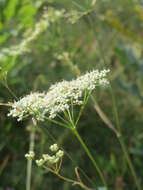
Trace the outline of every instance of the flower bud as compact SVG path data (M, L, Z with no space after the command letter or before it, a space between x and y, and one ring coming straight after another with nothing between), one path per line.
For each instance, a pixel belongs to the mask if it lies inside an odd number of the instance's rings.
M53 152L56 152L58 149L59 148L57 144L54 144L50 146L50 150Z

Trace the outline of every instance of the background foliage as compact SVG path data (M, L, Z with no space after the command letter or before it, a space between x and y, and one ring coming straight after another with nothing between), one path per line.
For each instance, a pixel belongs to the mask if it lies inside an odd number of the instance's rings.
M0 0L0 75L1 79L0 94L0 102L6 102L13 101L9 88L19 97L23 96L34 91L46 91L51 84L57 81L64 79L69 80L81 73L94 69L111 68L110 79L116 97L121 127L124 139L137 173L139 180L143 183L142 179L143 173L142 167L143 145L142 118L143 90L142 86L143 78L143 41L142 37L143 21L143 5L141 1L137 0L97 0L95 4L92 0L20 0ZM96 111L94 103L90 100L80 123L79 131L85 141L88 145L103 171L108 183L112 189L122 190L123 189L135 190L133 180L118 142L115 135L108 127ZM31 123L28 121L18 123L15 119L7 118L8 107L0 106L0 190L24 190L26 177L26 161L24 157L29 147L29 130ZM48 124L40 124L36 132L35 143L35 150L37 155L40 155L48 150L49 145L56 141L63 147L70 157L65 157L62 172L69 177L74 178L74 166L80 166L93 181L98 184L98 179L92 166L76 139L65 130ZM33 165L32 180L32 189L39 190L37 189L45 190L78 189L78 187L73 187L69 184L63 182ZM105 113L115 127L115 121L113 111L113 105L110 90L106 88L105 92L97 90L94 96L101 110ZM50 13L51 7L57 10L65 9L65 16L57 19L51 10L50 16L43 21L41 20L42 16L45 12ZM89 183L82 174L81 174L86 183ZM40 29L39 33L33 33ZM49 19L51 24L47 24Z

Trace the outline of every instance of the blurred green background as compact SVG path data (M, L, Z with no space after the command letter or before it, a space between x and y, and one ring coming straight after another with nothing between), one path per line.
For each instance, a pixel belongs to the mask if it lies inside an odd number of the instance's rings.
M0 0L0 102L5 103L15 100L10 91L12 90L18 98L35 91L41 92L47 90L51 84L64 79L69 80L87 71L94 69L98 69L109 68L111 71L109 76L116 99L119 116L123 137L136 171L139 181L143 184L143 94L143 1L139 0L97 0L96 2L91 0ZM109 185L111 190L136 190L136 188L131 173L125 160L120 145L115 134L109 128L97 112L97 104L90 99L81 120L79 127L79 132L89 147L101 168ZM0 106L0 190L25 190L27 160L23 156L28 152L30 137L30 121L20 122L18 123L15 119L7 117L8 107L4 106ZM35 141L35 151L37 156L39 156L47 151L49 146L56 142L69 154L70 158L65 156L62 168L62 173L71 178L75 178L74 167L78 166L83 169L88 176L92 179L95 184L99 184L99 180L91 164L78 142L68 131L48 123L41 123L36 130ZM32 173L32 186L31 190L66 190L79 189L79 187L74 187L52 175L46 173L33 164ZM113 109L113 104L110 91L108 88L104 90L98 88L93 95L100 108L115 128L116 126ZM91 185L81 172L81 177L88 186L92 186ZM57 9L62 14L54 14Z

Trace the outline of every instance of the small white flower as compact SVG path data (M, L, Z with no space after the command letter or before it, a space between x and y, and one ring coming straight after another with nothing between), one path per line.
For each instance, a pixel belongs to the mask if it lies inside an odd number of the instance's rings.
M44 160L44 161L48 161L50 159L50 155L48 154L43 154L42 156Z
M48 163L50 164L54 164L58 162L59 161L59 157L58 159L55 155L50 157L49 156Z
M50 146L50 150L53 152L56 152L58 149L58 145L56 144L54 144Z
M32 151L29 151L29 153L25 154L25 158L28 160L30 160L34 159L35 155L36 154Z
M64 156L64 151L60 150L56 153L56 157L61 158Z
M56 155L51 156L47 154L43 154L42 156L44 161L44 163L48 163L49 165L57 163L59 161L59 157L54 156Z
M41 160L36 160L36 162L37 166L41 167L45 162L45 160L43 159L39 159Z

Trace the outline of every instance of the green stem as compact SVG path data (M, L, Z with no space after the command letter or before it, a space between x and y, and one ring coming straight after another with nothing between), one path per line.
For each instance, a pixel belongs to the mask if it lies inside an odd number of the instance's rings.
M75 136L76 136L83 148L90 159L92 163L96 169L96 170L100 177L105 187L107 188L107 183L106 183L103 175L99 167L98 166L98 165L92 155L88 148L84 142L76 129L77 128L73 128L72 126L72 130Z
M48 118L50 117L45 117L45 119L46 119L50 122L63 127L67 128L67 125L55 120Z
M112 86L110 86L111 93L112 97L113 106L115 117L116 124L119 132L120 133L120 137L118 137L119 142L121 146L123 152L126 160L128 164L130 170L134 179L134 181L138 190L142 190L142 189L138 180L135 170L129 155L125 144L123 139L122 136L120 123L118 113L116 102L115 96L113 90L112 91Z
M32 160L28 160L27 163L27 168L26 183L26 190L30 190L31 188L31 180L32 166ZM34 147L35 135L35 131L33 130L31 131L30 132L30 140L29 151L34 151Z
M142 189L138 180L134 167L129 156L127 149L123 140L122 141L122 137L120 137L119 140L121 147L123 151L125 157L127 161L128 165L130 169L135 182L136 186L138 190L142 190Z
M5 82L2 83L3 85L13 97L17 100L19 99L17 97L14 93L9 87L7 83L7 80L5 84Z
M76 127L82 115L87 102L91 93L90 91L87 95L87 93L85 90L84 95L83 104L78 115L76 122L75 121L75 125Z
M76 181L69 178L65 177L61 175L59 174L61 173L56 172L50 168L49 168L45 166L42 167L44 168L55 175L61 179L65 181L73 184L74 185L78 185L83 189L87 190L91 190L93 189L89 188L85 185L84 185L82 181Z

